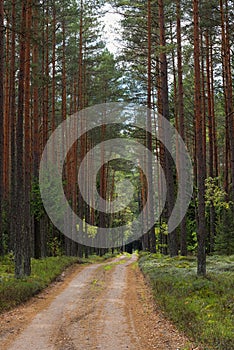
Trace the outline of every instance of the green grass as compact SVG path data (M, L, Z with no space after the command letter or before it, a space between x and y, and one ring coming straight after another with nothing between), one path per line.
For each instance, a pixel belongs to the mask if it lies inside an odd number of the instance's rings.
M46 287L52 282L69 266L76 263L97 263L105 261L115 255L106 254L102 257L94 255L89 257L88 259L84 259L73 257L68 257L64 256L58 257L52 257L36 260L32 258L32 271L31 276L20 279L14 279L14 259L12 255L8 255L3 258L0 258L0 313L10 309L29 299L29 298L38 293Z
M117 265L125 264L127 260L125 259L121 259L121 260L116 262L104 265L103 268L105 271L108 271L115 267Z
M73 264L78 262L78 258L68 257L63 256L61 257L53 257L37 260L32 259L32 271L31 276L20 279L14 279L14 266L13 259L8 256L0 259L0 313L4 311L8 310L21 303L27 301L31 297L39 292L46 287L58 277L62 273L64 269Z
M123 255L126 257L118 261L112 262L110 262L110 263L103 266L103 268L105 271L109 271L110 270L117 265L125 264L127 261L129 257L130 259L131 255L131 254L124 252ZM118 257L122 256L122 254L119 254L115 256Z
M69 266L76 263L83 263L87 264L96 263L100 263L104 261L107 261L112 258L118 256L118 252L116 251L113 253L107 253L101 257L97 255L90 255L87 259L83 258L61 256L59 257L52 257L36 260L32 258L32 271L31 276L20 279L14 279L14 258L12 254L10 254L0 258L0 313L10 309L29 299L44 289L52 282Z
M153 289L156 300L173 322L191 338L196 342L203 344L203 348L207 350L209 349L229 350L233 349L234 339L234 256L218 256L208 257L207 262L207 277L205 278L196 276L196 259L193 257L180 257L174 258L164 257L157 255L143 254L139 261L139 265L144 274L149 278Z

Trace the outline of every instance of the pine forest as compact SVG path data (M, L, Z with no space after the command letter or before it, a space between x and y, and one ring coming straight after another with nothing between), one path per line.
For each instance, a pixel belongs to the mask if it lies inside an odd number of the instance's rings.
M195 345L159 345L156 349L233 349L234 309L234 92L234 2L227 0L108 0L0 0L0 312L6 312L46 287L69 265L99 263L116 258L125 261L137 258L139 271L150 279L156 300L171 320ZM102 349L124 349L116 339L109 344L104 332L98 343ZM81 349L62 344L55 349ZM83 345L87 337L80 341L83 349L92 349L91 345ZM51 263L51 272L57 268L56 276L48 276ZM111 273L112 268L105 265L105 274ZM63 204L57 189L62 189ZM10 349L25 349L20 344ZM92 282L95 287L99 280L97 276ZM43 342L40 349L50 349ZM121 264L114 262L116 272ZM55 221L49 214L56 212ZM46 164L43 177L40 170ZM62 176L55 175L59 167ZM130 349L139 349L131 344ZM45 262L45 274L42 266Z

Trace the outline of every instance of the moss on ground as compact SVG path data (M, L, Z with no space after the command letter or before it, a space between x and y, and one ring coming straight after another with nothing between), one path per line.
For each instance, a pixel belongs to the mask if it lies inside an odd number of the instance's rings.
M178 257L174 258L166 257L156 254L144 254L140 256L139 265L144 274L148 277L151 283L156 300L172 321L190 337L198 343L202 343L205 349L232 350L234 342L234 256L212 256L207 258L207 275L205 278L196 276L196 261L195 257Z

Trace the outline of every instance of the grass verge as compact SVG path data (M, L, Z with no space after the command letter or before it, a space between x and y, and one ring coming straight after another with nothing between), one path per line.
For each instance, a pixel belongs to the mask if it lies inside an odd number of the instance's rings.
M31 276L20 279L14 279L14 259L12 255L8 255L0 259L0 313L10 309L24 302L44 289L58 277L69 266L76 263L97 263L105 261L116 255L108 253L101 257L94 255L86 259L83 259L75 257L59 256L61 257L52 257L36 260L32 258L32 271Z
M152 286L156 301L166 313L172 321L192 339L196 342L201 344L205 350L215 349L222 350L229 350L233 349L234 339L234 256L218 256L208 257L207 262L208 273L206 278L196 276L196 259L193 257L181 257L171 258L153 254L144 254L140 256L139 265L145 276L149 279Z

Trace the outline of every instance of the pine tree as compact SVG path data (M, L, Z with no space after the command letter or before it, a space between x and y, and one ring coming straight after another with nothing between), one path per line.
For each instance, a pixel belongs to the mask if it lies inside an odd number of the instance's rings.
M193 3L194 29L194 73L195 95L195 114L196 136L196 154L197 160L198 202L198 228L197 232L198 242L198 264L197 271L198 275L206 275L206 231L205 208L205 161L203 147L204 147L203 140L203 122L201 106L201 97L200 56L200 46L199 23L199 4L198 0L194 0Z
M177 34L177 50L178 72L178 94L177 101L178 107L179 123L179 132L181 137L185 142L185 138L184 111L184 93L183 78L182 55L182 49L181 26L181 1L177 0L176 6L177 24L176 22ZM180 251L181 255L187 255L187 241L186 222L186 218L183 218L181 222L180 229ZM185 162L184 157L181 150L179 150L179 159L181 168L185 166ZM182 198L184 197L185 193L183 193Z
M16 131L16 149L17 149L15 162L16 170L16 175L15 179L16 183L15 204L15 213L13 214L14 226L18 228L16 233L15 242L15 276L18 278L23 277L28 268L28 260L25 256L26 245L30 243L25 241L24 221L25 199L24 192L25 188L24 186L25 182L24 165L24 116L25 94L25 79L26 45L26 35L27 5L27 1L23 0L22 3L21 28L19 61L18 102L17 110Z
M162 51L160 54L160 66L161 86L160 95L161 93L162 109L162 114L165 119L170 120L169 104L168 87L168 65L167 58L166 54L163 49L166 45L165 24L164 7L164 3L162 0L158 0L159 18L160 45L162 47ZM164 154L165 158L165 173L167 184L167 218L169 218L172 212L175 201L174 185L173 172L173 167L171 158L166 149ZM178 255L178 243L177 230L174 229L173 231L169 233L169 242L168 240L170 256L174 256ZM167 143L171 141L168 139Z
M3 128L4 122L4 1L2 0L0 2L0 255L3 255L4 251L3 246L3 224L2 226L3 218L2 214L3 196L3 160L4 138Z

